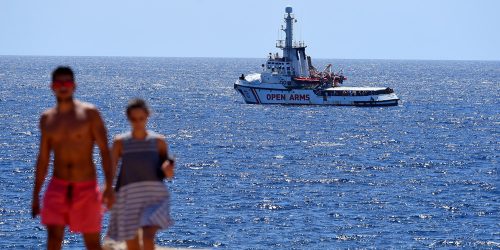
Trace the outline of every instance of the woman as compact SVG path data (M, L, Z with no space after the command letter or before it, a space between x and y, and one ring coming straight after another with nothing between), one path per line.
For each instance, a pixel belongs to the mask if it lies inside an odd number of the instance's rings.
M155 233L160 229L164 229L171 226L173 222L170 217L169 193L163 182L164 178L173 178L174 172L174 161L168 158L168 147L164 136L145 129L150 112L145 102L140 99L134 99L129 102L126 113L132 129L130 132L116 136L112 149L112 159L113 167L115 171L121 158L121 165L116 184L116 202L112 208L108 234L110 238L119 241L125 240L129 250L140 249L154 249L154 243ZM142 229L142 242L139 241L139 233Z

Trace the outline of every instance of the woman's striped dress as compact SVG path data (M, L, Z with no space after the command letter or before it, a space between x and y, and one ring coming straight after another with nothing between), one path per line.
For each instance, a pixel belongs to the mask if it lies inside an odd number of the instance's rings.
M108 236L113 239L119 241L133 239L136 235L139 228L146 226L157 226L163 229L167 228L173 224L170 214L170 208L169 193L163 181L164 176L161 170L161 161L157 147L158 134L148 131L147 137L143 140L139 140L132 138L131 133L121 135L123 148L122 155L122 161L116 187L116 202L111 210L111 216L108 229Z

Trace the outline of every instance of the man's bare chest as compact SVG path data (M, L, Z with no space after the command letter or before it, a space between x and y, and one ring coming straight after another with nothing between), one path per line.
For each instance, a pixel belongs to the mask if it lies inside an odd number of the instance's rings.
M88 116L84 114L78 113L73 113L69 114L58 114L50 117L45 125L45 130L52 140L54 142L62 140L71 140L78 139L76 140L90 139L91 131L91 123Z

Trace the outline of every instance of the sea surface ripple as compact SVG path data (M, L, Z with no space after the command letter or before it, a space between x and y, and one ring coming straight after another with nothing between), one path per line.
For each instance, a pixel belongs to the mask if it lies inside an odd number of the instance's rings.
M38 249L44 246L46 232L38 219L30 219L30 209L34 171L39 139L38 119L41 112L55 103L49 87L50 73L57 65L70 65L75 69L78 85L77 98L96 104L104 117L110 138L129 129L123 112L127 101L133 97L145 97L154 111L149 124L150 129L165 134L177 161L176 180L167 184L172 194L172 214L177 224L158 235L157 244L178 247L242 249L321 249L344 248L500 248L500 203L498 169L500 146L500 62L472 61L326 60L316 60L317 67L332 61L335 70L343 68L348 80L346 86L387 86L393 88L402 100L401 106L377 108L317 106L248 105L233 89L233 83L241 73L259 72L262 59L76 57L34 57L0 56L0 248L5 249ZM66 234L64 249L81 249L83 245L80 235ZM96 163L100 167L98 153L95 149Z

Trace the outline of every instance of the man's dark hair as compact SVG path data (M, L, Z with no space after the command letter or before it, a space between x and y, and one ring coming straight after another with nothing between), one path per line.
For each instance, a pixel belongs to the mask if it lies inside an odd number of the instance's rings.
M74 75L73 71L70 67L66 66L58 66L52 73L52 81L54 81L57 76L62 75L70 75L74 81Z
M140 108L143 109L149 116L150 112L149 108L146 103L143 99L136 98L129 101L127 106L126 111L127 116L129 116L132 109Z

